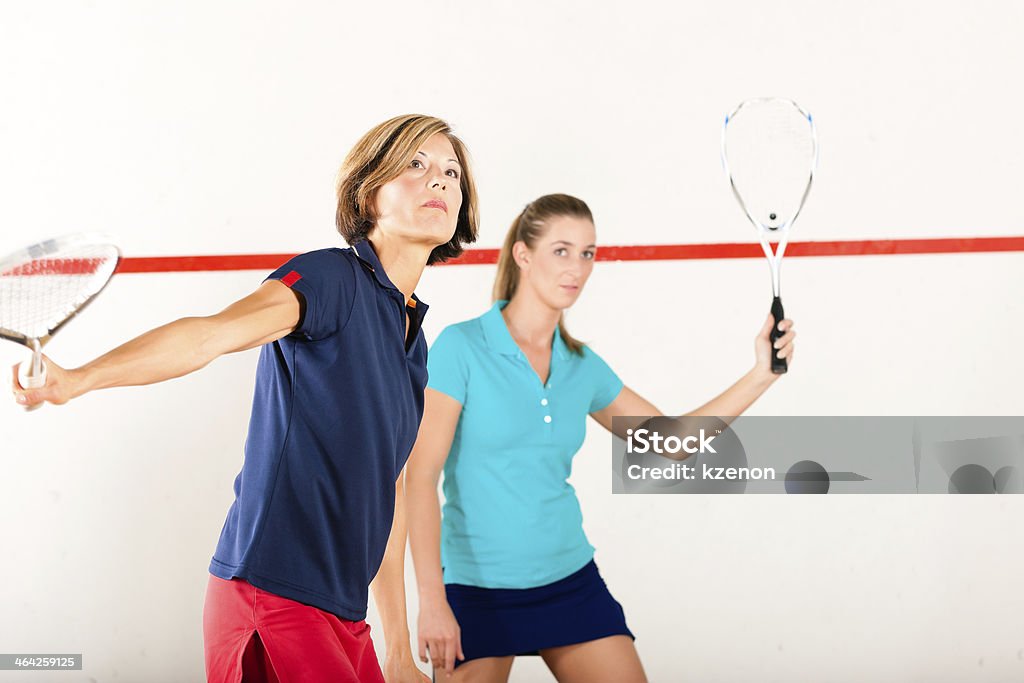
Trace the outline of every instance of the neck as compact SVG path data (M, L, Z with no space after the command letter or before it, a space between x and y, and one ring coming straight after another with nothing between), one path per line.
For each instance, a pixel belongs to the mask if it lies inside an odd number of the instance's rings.
M514 339L530 346L550 348L554 332L562 315L562 310L545 305L532 291L521 287L502 311L507 326Z
M421 277L433 246L424 244L419 244L386 236L377 230L366 237L372 245L381 264L390 280L405 296L406 300L410 299Z

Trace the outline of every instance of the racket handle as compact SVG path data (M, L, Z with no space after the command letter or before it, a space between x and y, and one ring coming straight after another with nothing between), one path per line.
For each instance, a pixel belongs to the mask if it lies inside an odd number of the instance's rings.
M779 349L774 348L774 343L783 334L778 328L778 324L783 320L785 316L782 302L780 296L774 296L771 308L771 314L773 317L773 322L770 334L770 340L772 351L772 358L771 369L774 374L785 374L788 370L788 364L786 359L778 356Z
M24 361L19 366L18 377L19 383L23 389L35 389L45 386L47 378L46 364L40 360L39 373L33 374L33 361ZM25 406L25 411L34 411L43 405L43 403L39 403L32 406Z

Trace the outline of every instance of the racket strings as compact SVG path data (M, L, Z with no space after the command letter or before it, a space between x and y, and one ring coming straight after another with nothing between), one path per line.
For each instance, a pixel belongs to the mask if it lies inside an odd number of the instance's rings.
M734 190L745 210L759 226L771 230L784 229L793 221L802 207L813 176L816 159L816 146L813 126L808 116L788 100L756 100L743 103L727 120L723 136L723 158Z
M4 267L0 272L0 328L29 339L41 339L46 337L73 315L104 287L117 265L119 256L117 249L109 245L81 245L32 258Z

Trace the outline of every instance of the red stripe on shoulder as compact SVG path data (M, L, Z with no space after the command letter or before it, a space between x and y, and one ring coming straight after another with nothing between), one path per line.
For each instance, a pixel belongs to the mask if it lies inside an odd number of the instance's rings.
M281 282L290 288L298 281L302 278L301 274L293 270L280 279Z

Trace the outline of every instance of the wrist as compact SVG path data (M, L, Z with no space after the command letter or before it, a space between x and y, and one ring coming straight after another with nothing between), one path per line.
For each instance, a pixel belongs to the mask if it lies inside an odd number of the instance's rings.
M92 379L92 374L86 365L80 368L68 370L66 375L69 391L69 399L76 398L86 393L92 389L90 383Z
M748 374L748 378L754 383L757 388L763 391L772 385L780 377L771 371L770 367L766 367L758 365L753 368Z
M407 654L411 657L410 632L407 623L403 620L390 624L385 621L384 638L385 651L389 657Z
M426 607L433 607L447 603L447 598L443 583L440 587L420 588L419 593L420 604Z
M396 660L413 659L411 647L409 641L408 631L404 640L394 644L386 643L385 654L386 658Z

